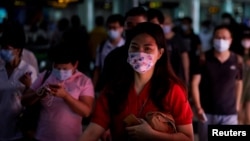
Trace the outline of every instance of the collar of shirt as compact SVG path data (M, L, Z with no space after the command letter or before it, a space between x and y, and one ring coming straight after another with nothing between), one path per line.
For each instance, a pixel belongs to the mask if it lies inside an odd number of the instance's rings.
M112 44L110 44L112 43L108 40L107 39L106 46L112 48L113 47L120 47L125 44L125 40L126 39L122 38L121 39L116 46L115 46Z
M16 69L23 69L21 68L25 67L26 63L24 60L21 60ZM5 68L5 62L0 60L0 70L6 69Z

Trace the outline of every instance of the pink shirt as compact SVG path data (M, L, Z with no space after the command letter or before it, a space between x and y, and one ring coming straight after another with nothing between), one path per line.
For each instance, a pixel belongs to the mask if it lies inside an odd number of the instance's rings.
M80 136L82 132L82 117L73 111L62 98L49 95L44 98L41 101L43 108L41 112L40 119L36 135L36 139L40 141L76 141ZM68 92L73 98L78 99L82 96L87 96L94 97L94 90L93 85L91 79L82 73L77 70L70 78L62 82L52 75L50 75L43 85L51 83L55 84L58 83L62 83L65 87ZM39 88L45 72L44 72L39 75L37 81L30 87L35 90Z

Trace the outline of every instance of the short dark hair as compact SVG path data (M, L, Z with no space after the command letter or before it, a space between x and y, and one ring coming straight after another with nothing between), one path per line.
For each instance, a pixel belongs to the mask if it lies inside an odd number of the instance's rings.
M143 17L147 18L147 12L145 8L140 6L138 7L134 7L129 10L125 15L125 21L128 17L133 16L145 16Z
M112 14L114 15L110 15L107 20L106 23L107 24L108 24L112 23L117 22L122 26L124 25L124 17L120 14Z
M0 40L1 47L2 46L10 45L14 48L22 48L20 49L24 48L24 47L26 43L26 38L25 33L23 27L19 22L15 21L8 21L3 25L3 29L2 36Z
M213 36L214 36L216 31L223 29L227 29L229 32L232 38L232 32L231 28L227 25L219 25L215 27L213 32Z
M51 46L49 52L48 51L48 56L49 60L53 63L60 64L65 64L70 63L75 64L78 60L77 50L75 48L71 47L70 42L66 41L61 41L61 42L55 45L56 46Z
M182 20L182 22L189 22L187 23L192 24L193 21L191 17L183 17Z
M147 15L148 21L153 20L151 19L157 18L157 19L161 25L162 24L164 23L164 16L163 12L158 9L154 9L152 8L147 11Z

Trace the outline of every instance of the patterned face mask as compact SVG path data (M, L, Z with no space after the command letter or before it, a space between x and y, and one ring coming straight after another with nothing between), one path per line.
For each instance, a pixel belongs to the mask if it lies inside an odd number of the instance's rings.
M151 54L149 54L141 52L129 52L128 57L128 62L133 68L133 69L139 73L143 73L151 69L154 64L153 59L154 56Z

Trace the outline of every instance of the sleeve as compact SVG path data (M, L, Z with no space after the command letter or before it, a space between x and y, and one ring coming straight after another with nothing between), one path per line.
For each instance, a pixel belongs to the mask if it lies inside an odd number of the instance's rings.
M92 117L91 122L95 123L99 125L105 129L108 129L109 127L110 121L110 117L109 113L108 104L107 98L104 93L101 93L99 97L97 99L94 111Z
M189 48L187 44L185 44L185 40L184 39L181 35L177 34L173 37L173 42L177 47L180 53L187 52L189 51Z
M168 94L165 99L165 105L166 109L170 109L172 115L175 121L175 124L178 125L183 125L192 123L193 119L193 113L189 102L187 97L187 93L185 92L183 88L182 88L178 85L173 85L173 87Z
M196 41L197 45L201 45L201 40L199 36L197 34L195 40L195 43Z
M194 61L194 63L191 70L193 71L191 73L192 75L201 74L203 66L205 65L205 59L204 61L202 60L198 60Z
M178 41L179 47L180 47L180 51L181 53L186 52L188 52L189 51L188 46L184 44L184 40L180 37Z
M46 71L44 72L43 72L39 74L38 75L37 79L34 81L34 84L33 82L30 88L33 90L37 90L40 86L42 82L42 80L44 76Z
M100 61L101 59L100 46L98 46L96 50L96 54L95 63L95 67L99 67L101 63Z
M95 95L93 84L91 80L91 79L88 78L81 86L81 91L80 96L89 96L94 97Z
M31 67L30 65L29 70L31 73L32 84L33 83L34 83L38 76L37 71L32 65Z

